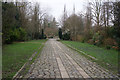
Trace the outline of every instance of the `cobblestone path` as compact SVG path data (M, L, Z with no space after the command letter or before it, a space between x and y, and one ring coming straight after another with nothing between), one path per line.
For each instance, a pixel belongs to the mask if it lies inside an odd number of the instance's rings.
M116 76L102 68L103 67L98 66L97 64L86 59L86 58L75 51L67 47L63 44L59 42L54 39L51 39L46 42L44 47L40 55L36 60L31 66L30 70L28 72L25 76L25 78L70 78L68 79L77 78L115 78Z

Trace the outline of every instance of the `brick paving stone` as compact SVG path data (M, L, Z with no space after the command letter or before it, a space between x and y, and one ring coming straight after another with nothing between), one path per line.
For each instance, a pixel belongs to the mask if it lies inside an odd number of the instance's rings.
M84 71L90 76L93 78L98 77L96 78L101 78L105 77L106 78L115 78L118 76L116 76L110 72L108 72L103 68L98 65L94 62L92 62L88 60L83 56L79 54L77 54L79 53L71 49L66 49L67 47L61 43L60 42L56 42L62 49L65 53L67 53L70 57L74 59L77 64L79 64L79 66L81 66Z
M70 80L76 79L74 80L80 79L80 80L84 78L84 77L89 78L92 80L92 78L116 78L117 76L108 71L107 71L103 68L98 65L94 62L92 62L87 59L83 56L81 55L77 52L69 48L63 44L59 42L54 39L51 39L46 42L44 47L41 53L40 54L40 55L34 62L31 66L28 72L25 76L25 78L41 78L39 79L46 78L44 79L53 78L58 78L55 80L67 80L68 78L68 80L72 79ZM65 79L66 77L67 79ZM88 80L87 78L86 80ZM64 79L61 79L62 78Z

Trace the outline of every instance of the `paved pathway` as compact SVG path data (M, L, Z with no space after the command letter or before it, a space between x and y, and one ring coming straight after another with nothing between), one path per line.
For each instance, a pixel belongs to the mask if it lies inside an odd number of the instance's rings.
M84 57L75 51L74 51L67 47L63 44L53 39L48 40L45 44L45 46L42 51L40 56L37 59L31 66L30 70L29 71L25 76L25 78L114 78L116 77L112 74L106 71L102 68L96 64L88 60Z

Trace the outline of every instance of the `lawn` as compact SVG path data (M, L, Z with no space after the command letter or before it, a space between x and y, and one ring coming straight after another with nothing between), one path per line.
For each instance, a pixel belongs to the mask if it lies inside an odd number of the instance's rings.
M85 54L92 56L98 60L92 60L95 61L100 65L105 68L112 71L112 72L117 73L118 69L118 51L111 49L112 50L108 50L104 48L99 47L86 43L77 42L73 41L62 41L62 43L69 45L77 49L78 50L85 52Z
M37 50L39 49L37 48L41 48L39 47L47 40L31 40L33 41L21 42L16 42L12 44L6 45L3 46L2 49L3 50L2 55L2 77L5 78L12 78L16 73L24 64L26 61L27 63L27 60L31 57L33 53L37 51L37 52L41 52Z

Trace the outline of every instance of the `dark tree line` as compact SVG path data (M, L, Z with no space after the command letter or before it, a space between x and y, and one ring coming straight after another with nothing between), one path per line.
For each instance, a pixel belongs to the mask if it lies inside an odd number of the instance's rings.
M50 36L46 33L48 33L48 31L50 28L52 32L54 29L54 33L55 35L55 30L57 30L56 27L57 21L56 23L55 18L51 17L50 16L47 12L48 11L41 10L41 8L39 4L35 2L33 6L32 3L26 2L2 2L2 39L3 43L11 43L15 41L23 41L37 39L44 39L48 36ZM48 27L49 29L47 29Z
M20 12L13 3L9 3L5 2L6 3L2 3L2 39L3 43L10 43L14 41L21 41L25 40L26 32L21 26L20 16Z

